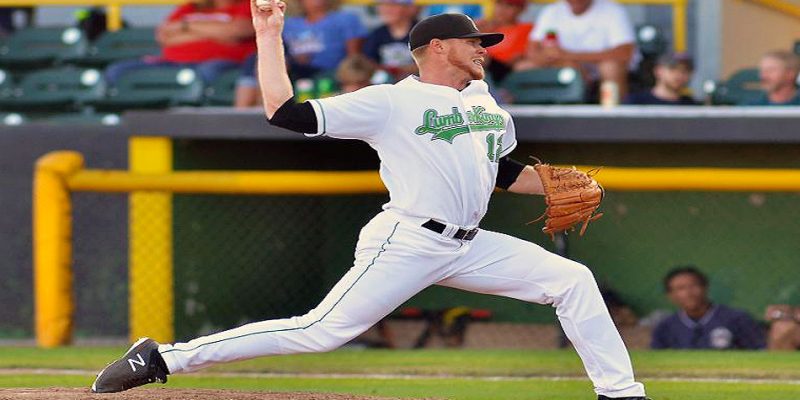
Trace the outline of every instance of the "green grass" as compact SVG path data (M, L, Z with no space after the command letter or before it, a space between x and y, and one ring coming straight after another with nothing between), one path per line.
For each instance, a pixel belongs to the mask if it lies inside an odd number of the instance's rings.
M586 379L579 360L573 351L464 350L386 351L341 350L334 353L264 358L216 367L207 371L210 375L179 375L170 377L170 388L222 388L248 390L335 392L402 397L433 397L469 400L475 399L586 400L594 399L590 382ZM637 373L647 385L649 395L656 400L800 400L800 385L795 382L705 382L681 380L675 378L720 378L800 380L800 353L734 352L633 352L633 358ZM95 371L122 353L123 348L95 347L74 347L48 350L20 347L1 347L0 352L0 368L51 368ZM28 374L16 375L0 374L0 387L87 387L94 377L90 374L66 375ZM411 379L273 377L223 377L213 372L245 372L446 375L446 377ZM526 377L518 380L475 379L493 376ZM558 380L544 379L552 376L572 377Z
M584 373L579 359L573 350L420 350L341 350L332 353L269 357L219 366L210 371L248 372L379 374L408 374L486 376L566 376L583 377ZM768 352L668 351L634 351L631 356L638 375L649 377L712 377L788 379L800 380L800 352L772 353ZM122 354L124 347L69 347L46 350L29 347L0 347L0 368L50 368L96 370Z

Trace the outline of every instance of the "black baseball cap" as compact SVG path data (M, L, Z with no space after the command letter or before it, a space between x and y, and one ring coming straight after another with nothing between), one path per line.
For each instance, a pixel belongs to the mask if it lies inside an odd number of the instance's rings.
M462 14L454 14L447 13L427 17L417 23L411 30L409 34L409 47L412 51L418 48L429 44L432 39L473 38L480 38L482 47L490 47L502 41L505 36L501 33L481 33L471 18Z

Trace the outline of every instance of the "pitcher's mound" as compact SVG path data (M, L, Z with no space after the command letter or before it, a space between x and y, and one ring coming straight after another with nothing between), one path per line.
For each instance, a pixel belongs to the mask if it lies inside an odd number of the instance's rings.
M380 400L389 400L385 398L339 394L317 393L286 393L264 392L251 392L228 390L198 389L136 389L120 393L104 394L94 394L83 388L40 388L38 389L0 389L0 400L115 400L119 399L130 400Z

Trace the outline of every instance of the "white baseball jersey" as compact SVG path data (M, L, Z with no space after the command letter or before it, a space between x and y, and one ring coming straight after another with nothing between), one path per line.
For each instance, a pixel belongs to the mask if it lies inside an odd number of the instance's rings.
M486 212L489 200L495 186L499 159L512 151L517 144L513 122L509 114L500 108L489 93L487 84L479 80L472 81L462 92L446 86L422 83L413 75L393 85L376 85L343 95L310 101L317 115L319 130L316 134L338 138L363 140L376 150L381 160L380 174L390 193L390 200L383 208L409 217L430 218L467 228L476 227Z

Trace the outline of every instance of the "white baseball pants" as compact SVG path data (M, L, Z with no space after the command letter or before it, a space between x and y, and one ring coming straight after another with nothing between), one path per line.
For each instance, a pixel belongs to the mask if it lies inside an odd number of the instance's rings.
M331 351L361 334L421 290L435 284L476 292L504 296L535 303L552 305L567 336L575 347L598 394L613 397L644 396L644 386L635 381L629 356L604 304L592 273L583 265L551 253L532 243L499 233L481 230L472 241L461 241L443 236L420 226L422 222L386 210L371 220L361 231L356 249L354 266L347 272L318 306L305 315L291 318L258 322L174 345L161 345L159 349L171 373L189 372L220 363L273 355Z

